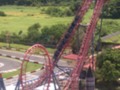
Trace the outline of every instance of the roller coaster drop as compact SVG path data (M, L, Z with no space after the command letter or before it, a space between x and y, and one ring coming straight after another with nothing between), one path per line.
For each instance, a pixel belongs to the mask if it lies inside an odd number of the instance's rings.
M19 77L15 90L35 90L35 88L42 86L44 86L44 88L39 90L50 90L51 83L53 83L54 90L82 90L80 84L80 76L82 72L84 64L88 55L88 50L89 50L93 35L94 34L96 25L99 19L99 17L101 13L102 9L104 5L107 1L108 0L97 0L96 3L92 17L90 23L87 28L86 31L85 35L82 42L82 45L79 51L77 62L75 66L72 70L68 71L70 72L68 73L64 71L65 67L59 66L58 63L65 49L69 44L76 31L78 30L79 26L79 25L82 21L83 17L87 11L90 7L91 3L92 5L93 0L83 0L82 6L79 8L73 21L67 31L64 35L64 36L61 40L52 58L50 58L50 56L45 47L39 44L37 44L28 49L25 54L24 59L21 66L21 69ZM27 65L26 60L28 63L30 56L35 52L33 52L35 48L40 49L44 52L44 53L46 57L44 67L43 72L38 78L36 82L29 84L26 83L27 78L26 71ZM86 86L85 90L94 90L95 83L93 74L92 73L92 67L89 67L86 79ZM61 86L57 76L59 76L55 74L55 68L57 68L64 72L64 73L68 75L68 77L65 81L65 84L62 86Z

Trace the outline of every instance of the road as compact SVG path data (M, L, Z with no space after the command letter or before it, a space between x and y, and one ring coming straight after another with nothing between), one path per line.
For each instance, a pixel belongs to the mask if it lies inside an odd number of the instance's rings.
M15 58L22 60L23 60L24 54L24 53L16 51L13 51L0 49L0 55L9 57L13 58L17 59ZM44 56L37 55L34 55L30 56L30 61L33 62L38 62L42 64L46 61L45 60ZM66 61L60 60L58 64L59 65L65 66L68 65Z
M0 58L0 63L4 64L2 65L4 66L0 67L0 73L2 73L14 71L19 68L20 68L20 65L21 63L15 60L9 58L1 57Z

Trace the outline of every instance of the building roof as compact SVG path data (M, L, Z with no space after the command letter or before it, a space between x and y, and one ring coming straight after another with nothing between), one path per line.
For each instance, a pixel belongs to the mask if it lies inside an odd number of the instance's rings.
M79 55L74 54L71 54L63 56L63 58L73 60L77 60L78 56Z
M84 68L88 68L87 69L90 67L93 67L94 71L95 69L95 65L96 61L94 57L94 61L92 61L92 57L90 56L88 61L90 62L88 64L87 62L84 66ZM79 56L75 54L68 54L70 55L63 56L63 58L75 61L77 60Z

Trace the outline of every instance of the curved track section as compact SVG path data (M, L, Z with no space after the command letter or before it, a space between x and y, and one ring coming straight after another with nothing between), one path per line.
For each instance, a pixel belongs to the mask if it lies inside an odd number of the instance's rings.
M51 78L50 74L52 71L52 62L48 53L44 46L43 46L39 44L36 44L34 45L26 51L25 56L24 54L24 59L21 65L20 75L19 78L16 88L16 90L19 90L21 88L23 90L35 90L33 89L40 85L42 85L45 79L48 78L47 80L48 86L49 86ZM36 82L29 84L27 84L27 76L26 71L27 73L27 68L30 68L28 67L27 66L27 65L31 56L37 51L37 53L42 53L42 54L44 57L43 61L44 59L44 66L42 67L42 71L43 71L39 77Z

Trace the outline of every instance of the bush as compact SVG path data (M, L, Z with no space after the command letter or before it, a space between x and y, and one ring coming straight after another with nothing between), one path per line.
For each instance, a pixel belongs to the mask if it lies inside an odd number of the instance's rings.
M69 6L71 7L69 7L71 11L75 14L80 6L81 2L82 1L76 1L78 2L74 2L74 3Z
M58 8L54 7L51 7L47 9L46 8L45 13L51 16L53 16L57 17L62 15L62 10Z
M32 4L32 1L28 0L17 0L13 2L17 5L27 5L27 6Z
M51 16L58 17L68 16L72 16L73 14L73 12L68 8L63 10L57 7L51 7L43 11L44 12L49 15Z
M110 0L108 4L104 7L103 13L103 17L106 18L114 18L112 19L120 18L120 0Z
M40 35L40 30L39 32L41 25L38 23L36 23L34 24L29 27L28 26L27 38L25 39L28 39L28 42L33 43L34 43L38 42Z
M73 16L74 15L74 11L73 13L69 8L67 9L65 9L64 12L64 16Z
M98 79L104 82L106 82L110 83L116 81L117 81L117 80L120 76L120 50L107 49L109 50L104 50L102 53L97 56L97 67L98 65L97 75L100 77L97 77Z
M103 19L102 29L101 36L102 37L109 34L119 31L120 23L119 25L119 20L107 19L103 20L105 19ZM100 25L97 25L97 27L99 30L100 26ZM98 30L97 30L97 31L98 31Z
M0 11L0 16L6 16L6 14L2 11Z
M47 27L42 28L41 33L41 42L42 42L49 45L56 45L65 31L67 27L66 25L60 24L56 24L58 25L54 25L50 27L45 26Z

